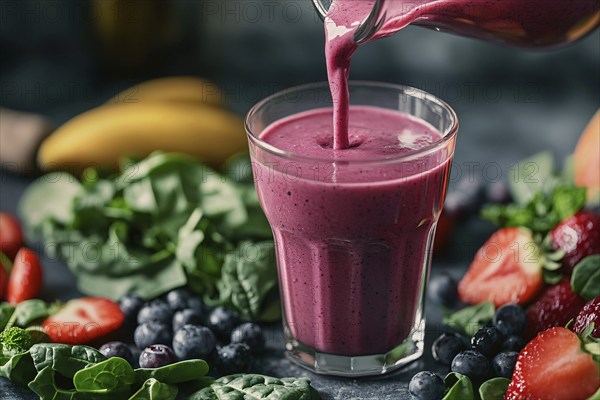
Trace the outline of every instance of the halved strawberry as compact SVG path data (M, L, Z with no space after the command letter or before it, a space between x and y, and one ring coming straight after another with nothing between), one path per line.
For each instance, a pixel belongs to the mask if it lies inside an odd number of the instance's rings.
M600 388L600 367L576 334L563 327L555 327L540 333L535 339L528 343L518 356L511 382L505 396L505 400L586 400ZM589 343L595 345L598 343Z
M587 256L594 254L600 254L600 214L595 213L588 211L581 211L564 220L553 229L550 234L553 247L557 250L561 250L565 252L563 259L561 261L570 274L577 263Z
M41 324L44 331L54 343L75 344L85 344L105 336L119 328L122 324L124 320L124 315L117 304L109 299L98 297L85 297L69 301L56 313L48 318Z
M531 233L527 228L503 228L494 233L478 251L468 270L460 282L458 288L458 292L462 301L468 303L479 303L490 300L498 307L507 304L515 303L524 304L532 300L540 292L544 285L542 270L544 263L544 258L540 249L534 240Z
M572 291L571 283L568 279L564 279L559 283L553 286L549 286L531 307L527 310L528 322L526 333L526 338L533 338L540 332L552 327L561 326L565 325L578 314L585 304L585 299Z
M16 255L9 277L6 294L7 301L12 304L17 304L25 300L33 299L37 297L42 287L43 275L40 260L38 256L33 250L26 248L21 248Z
M23 235L20 223L13 215L4 212L0 212L0 250L12 261L23 244Z
M571 329L578 334L582 334L585 329L593 323L594 324L594 328L590 335L595 338L600 338L600 296L598 296L586 303L585 305L576 316Z

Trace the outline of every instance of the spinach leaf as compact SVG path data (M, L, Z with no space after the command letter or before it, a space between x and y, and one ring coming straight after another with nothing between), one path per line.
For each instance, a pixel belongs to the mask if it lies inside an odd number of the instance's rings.
M503 400L508 388L508 386L510 383L510 379L498 377L486 381L480 386L479 390L480 400Z
M89 366L76 372L73 378L73 382L75 387L78 392L84 392L105 394L118 392L121 393L130 391L130 387L135 382L134 372L129 362L122 358L116 357L112 357L104 361Z
M265 302L269 298L269 294L277 293L277 273L273 266L275 262L275 254L273 241L255 243L251 242L241 242L235 252L227 254L222 270L221 280L216 284L220 295L220 303L237 309L243 318L253 320L260 320L261 313L270 305Z
M77 393L73 390L67 390L57 387L55 380L55 370L54 370L49 366L43 368L27 386L43 400L73 400L77 399Z
M582 260L575 266L571 279L572 290L587 300L590 300L600 295L600 254L596 254L587 257Z
M178 384L198 380L205 376L209 369L208 364L203 360L195 359L193 360L186 360L158 368L139 368L134 371L136 383L139 384L149 379L153 378L163 383L170 384Z
M17 354L7 359L6 357L0 357L0 377L4 377L11 380L17 384L25 387L33 380L36 375L36 371L29 351L23 353Z
M44 222L49 221L55 222L67 225L73 221L73 204L77 196L83 191L83 187L76 178L69 174L60 172L46 175L40 178L31 185L25 192L20 202L19 209L21 216L25 217L26 227L33 232L39 232Z
M178 388L176 386L159 381L153 378L151 378L144 382L141 388L134 394L128 400L175 400L177 396L178 392Z
M274 398L273 394L276 393L279 400L316 400L321 399L319 395L310 384L310 380L303 378L284 378L280 379L256 374L238 374L223 377L218 379L209 387L203 389L189 396L187 400L225 400L262 399Z
M68 174L50 174L33 183L26 192L21 203L21 215L34 234L47 245L51 256L62 258L77 277L78 288L86 294L101 295L116 299L128 292L135 292L144 298L153 298L175 288L184 286L215 301L226 303L248 317L272 319L278 315L277 290L271 290L276 272L274 258L268 263L261 261L251 269L270 275L262 286L250 293L243 284L229 284L234 281L249 282L247 277L234 276L231 266L226 274L222 271L226 256L238 246L241 240L272 241L269 225L261 209L253 185L246 183L239 183L184 155L169 153L155 153L136 163L131 163L116 176L99 179L97 173L83 184ZM221 288L227 288L227 294L217 293Z
M174 259L169 259L148 267L144 270L130 275L118 276L113 276L88 272L79 272L77 285L79 290L90 295L103 296L116 299L129 292L134 292L144 298L155 298L171 290L185 285L188 281L184 270L179 262Z
M459 373L451 372L445 377L444 382L447 388L446 393L442 400L475 400L475 396L472 383L468 377Z
M492 320L495 312L495 308L493 302L486 302L464 308L454 313L447 316L443 319L443 323L449 326L469 335L472 335L487 323Z
M78 345L72 346L63 344L45 343L33 345L30 350L31 355L35 367L38 372L49 366L56 371L68 378L72 378L80 370L90 365L106 360L106 357L97 350L91 347Z
M15 307L7 303L1 303L0 306L0 331L4 330L7 326L8 322L10 321L13 314L15 310Z
M27 327L31 323L37 320L48 317L50 315L57 309L58 305L47 305L44 301L37 299L32 299L30 300L25 300L17 305L14 312L15 321L15 325L21 327Z

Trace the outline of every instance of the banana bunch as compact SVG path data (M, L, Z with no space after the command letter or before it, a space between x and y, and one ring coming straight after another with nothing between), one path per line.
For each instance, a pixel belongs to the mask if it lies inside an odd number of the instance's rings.
M121 92L104 105L79 115L64 124L43 141L38 152L38 163L43 170L67 170L78 173L88 166L115 169L122 157L143 157L156 150L186 153L212 165L219 165L232 155L248 148L242 119L223 107L221 93L214 84L198 78L186 77L171 77L146 82Z

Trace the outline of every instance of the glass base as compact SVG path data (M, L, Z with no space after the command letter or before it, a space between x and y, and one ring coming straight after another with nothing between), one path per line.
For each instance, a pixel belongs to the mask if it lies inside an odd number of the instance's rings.
M420 358L424 350L424 331L425 321L422 320L417 329L403 342L386 353L360 356L347 356L331 354L318 351L297 341L286 332L286 356L290 361L315 373L319 374L352 377L383 375L399 369L411 362Z

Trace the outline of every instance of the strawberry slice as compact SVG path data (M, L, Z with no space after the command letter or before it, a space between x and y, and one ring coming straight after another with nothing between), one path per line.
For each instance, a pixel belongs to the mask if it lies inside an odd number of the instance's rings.
M27 248L21 248L16 255L9 278L7 287L6 296L9 303L13 304L17 304L25 300L33 299L37 297L42 287L43 275L39 257L34 251Z
M524 304L533 299L541 290L544 284L542 271L543 259L539 246L535 242L530 231L523 228L509 228L503 228L494 233L478 251L468 270L460 282L458 288L459 296L463 302L475 304L490 300L498 307L507 304L515 303Z
M594 328L590 335L595 338L600 338L600 296L598 296L586 303L586 304L577 315L571 328L575 333L582 334L585 329L593 323L594 324Z
M551 239L553 246L556 250L563 250L565 254L562 260L562 263L570 274L574 267L584 258L593 254L600 254L600 214L587 211L581 211L564 220L555 227L551 232Z
M571 283L568 279L564 279L559 283L553 286L547 288L536 302L532 304L527 313L528 319L528 323L525 336L528 338L533 338L540 332L552 327L560 326L564 326L572 319L576 317L579 312L585 305L585 299L572 291Z
M600 368L592 355L587 352L582 345L582 340L574 333L563 327L555 327L543 332L525 346L518 356L511 382L505 396L505 400L586 400L600 388Z
M117 304L109 299L98 297L85 297L69 301L56 313L48 318L41 324L44 331L54 343L75 344L85 344L107 335L118 329L122 324L124 320L124 315Z

